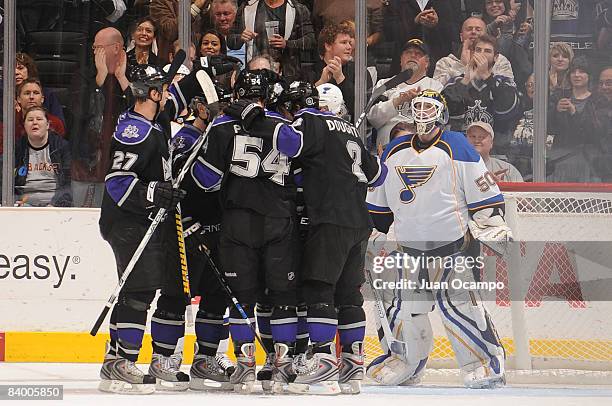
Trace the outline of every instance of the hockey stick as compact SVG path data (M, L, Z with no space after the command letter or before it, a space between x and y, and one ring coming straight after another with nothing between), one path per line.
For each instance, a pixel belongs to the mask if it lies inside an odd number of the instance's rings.
M90 332L91 336L95 336L109 311L115 302L124 284L131 273L154 232L166 214L166 209L160 208L156 215L125 269L113 293L108 300ZM173 182L173 187L177 189L192 164L205 141L212 126L212 120L207 127L205 133L200 136L194 145L194 147L178 175Z
M374 296L374 302L382 328L384 333L384 337L388 347L392 353L405 357L407 353L407 346L405 342L397 340L394 336L391 330L382 300L377 290L374 286L374 282L370 271L366 269L366 276Z
M257 341L263 349L268 356L271 352L267 349L259 335L257 333L256 328L235 296L221 272L217 267L212 258L210 254L210 249L204 245L200 245L200 250L207 260L210 266L213 270L217 277L219 282L234 305L240 314L246 321L248 325L252 331Z
M359 128L365 117L372 107L378 100L381 95L388 90L396 87L400 84L410 79L414 72L412 69L406 69L395 76L380 86L374 89L370 98L364 110L359 117L355 123L355 128Z

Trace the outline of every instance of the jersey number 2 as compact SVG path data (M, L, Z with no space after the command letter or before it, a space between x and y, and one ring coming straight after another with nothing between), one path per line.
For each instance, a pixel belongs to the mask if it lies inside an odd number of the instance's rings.
M367 178L364 173L361 166L362 164L362 154L361 156L362 151L360 146L357 142L348 140L346 144L346 148L353 161L352 168L352 172L357 178L359 182L367 183Z
M232 163L230 167L230 171L239 176L253 178L258 176L260 165L265 173L272 173L270 180L282 186L285 184L285 176L290 173L290 164L287 156L280 153L277 149L272 149L262 161L259 155L263 148L263 141L261 138L237 135L234 140L234 147L232 161L241 165Z

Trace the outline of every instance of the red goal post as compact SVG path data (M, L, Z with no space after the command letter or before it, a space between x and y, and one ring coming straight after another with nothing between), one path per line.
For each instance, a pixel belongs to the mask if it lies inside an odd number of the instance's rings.
M506 218L517 242L505 260L484 249L486 280L504 281L507 288L496 292L493 300L488 300L486 304L507 353L507 368L510 381L536 382L541 381L587 383L612 382L612 289L606 299L605 292L596 300L592 300L582 286L608 286L607 279L612 280L612 184L512 183L500 183L506 202ZM456 368L453 353L438 314L434 311L430 315L434 332L434 348L427 366L433 371L446 368ZM381 350L376 336L375 313L371 302L366 302L367 319L366 344L367 362L380 354ZM583 280L586 270L588 280Z

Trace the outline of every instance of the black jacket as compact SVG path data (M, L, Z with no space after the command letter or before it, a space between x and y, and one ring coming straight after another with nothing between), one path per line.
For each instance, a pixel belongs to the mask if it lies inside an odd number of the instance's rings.
M48 138L48 143L50 155L52 163L58 165L58 171L56 174L56 190L51 202L54 207L68 207L72 206L71 176L71 154L69 145L67 141L53 132L49 131ZM29 146L27 137L22 137L18 142L15 149L15 195L20 196L22 192L22 187L25 186L28 172L29 156Z

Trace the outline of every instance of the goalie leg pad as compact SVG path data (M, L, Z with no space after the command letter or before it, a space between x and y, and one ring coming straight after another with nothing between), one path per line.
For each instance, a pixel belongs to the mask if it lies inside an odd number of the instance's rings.
M393 330L394 335L397 339L405 342L407 346L407 354L403 357L393 354L380 357L374 360L367 368L367 376L381 384L386 385L399 385L408 382L413 384L419 381L424 372L428 357L433 348L433 333L428 314L417 314L412 316L404 315L398 322Z
M487 387L482 381L490 381L503 380L504 372L504 351L490 318L480 299L478 292L462 289L449 288L436 290L434 294L447 334L456 356L457 360L466 380L466 385L470 387ZM441 282L446 282L450 284L453 279L459 279L463 281L473 281L474 276L470 269L457 272L447 266L442 272ZM472 386L468 381L476 381ZM461 256L460 252L452 256ZM475 373L476 377L469 377Z

